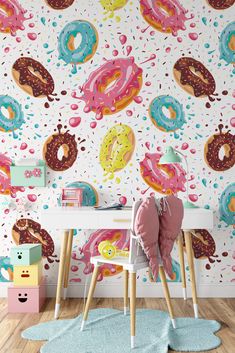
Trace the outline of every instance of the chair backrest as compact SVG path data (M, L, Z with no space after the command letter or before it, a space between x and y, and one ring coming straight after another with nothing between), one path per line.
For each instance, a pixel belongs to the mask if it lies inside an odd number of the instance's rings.
M138 240L138 239L135 238L139 236L134 232L135 226L135 221L137 212L140 206L143 201L141 200L137 201L135 201L132 208L132 217L130 235L130 240L129 259L129 263L133 264L148 261L144 252Z

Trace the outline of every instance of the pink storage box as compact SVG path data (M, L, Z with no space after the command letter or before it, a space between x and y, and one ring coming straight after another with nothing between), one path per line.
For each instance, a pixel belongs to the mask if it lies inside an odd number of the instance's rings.
M8 287L8 313L39 313L45 301L46 291L45 278L43 278L40 285L38 286L25 287L21 286L12 286Z

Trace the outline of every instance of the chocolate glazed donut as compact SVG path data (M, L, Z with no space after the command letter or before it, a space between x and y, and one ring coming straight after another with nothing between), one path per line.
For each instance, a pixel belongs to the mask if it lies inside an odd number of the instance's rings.
M55 171L64 171L68 169L72 166L76 159L78 154L77 143L75 139L75 135L72 135L67 131L64 133L61 132L62 125L60 124L57 126L59 133L54 134L47 139L44 145L43 150L44 158L48 166ZM63 148L64 154L61 160L58 157L58 152L61 146Z
M51 8L52 6L52 8L57 10L61 10L65 9L69 7L73 4L74 0L46 0L46 1Z
M198 229L191 233L192 237L192 249L193 247L194 256L196 259L203 258L207 258L210 260L210 256L218 257L213 254L215 254L216 246L215 242L212 236L207 230L203 229ZM184 242L184 247L185 245L185 240ZM210 261L213 262L213 261L214 260Z
M48 257L53 256L54 250L54 244L53 240L49 234L45 229L42 229L40 224L30 219L23 218L18 220L17 220L12 229L12 235L14 242L18 245L29 243L38 244L42 244L42 256L47 258L48 262L53 262Z
M228 131L224 133L222 132L223 126L221 123L218 127L219 129L219 134L215 134L211 136L205 145L204 151L205 159L209 167L216 171L225 171L233 167L235 163L235 135L233 135ZM222 161L219 156L219 153L222 147L224 147L225 153Z
M235 2L235 0L208 0L208 3L215 9L219 10L223 10L228 8L232 6Z
M174 75L176 80L182 87L185 90L192 95L196 97L211 96L214 92L216 87L214 79L212 75L201 62L189 57L182 57L175 63L174 68Z
M53 93L54 87L54 80L50 74L41 63L31 58L25 57L17 59L13 66L12 70L13 76L15 80L20 86L23 90L35 97L41 97L46 96L50 101L49 96Z

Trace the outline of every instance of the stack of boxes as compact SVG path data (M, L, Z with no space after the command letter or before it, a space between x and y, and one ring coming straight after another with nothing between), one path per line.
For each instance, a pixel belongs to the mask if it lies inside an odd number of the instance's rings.
M45 281L42 275L42 248L40 244L22 244L11 249L11 262L14 268L13 275L13 286L8 287L8 312L14 313L39 312L45 300Z

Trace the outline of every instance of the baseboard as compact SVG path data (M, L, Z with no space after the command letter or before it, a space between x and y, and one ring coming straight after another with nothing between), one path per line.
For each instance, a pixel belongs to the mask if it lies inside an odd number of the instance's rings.
M235 284L229 284L218 285L212 284L201 284L198 287L198 297L203 298L235 298ZM112 284L114 283L106 284L98 283L95 292L94 297L108 297L119 298L123 296L123 288L118 284ZM151 284L137 285L137 297L143 298L144 297L164 297L162 289L160 283L158 284ZM84 285L80 284L70 284L67 293L67 297L76 298L84 298ZM180 283L169 283L170 292L172 298L182 298L182 288ZM55 297L56 289L56 285L52 284L47 284L47 297ZM0 297L7 297L7 289L10 283L0 283ZM191 289L189 284L187 291L188 297L191 297Z

